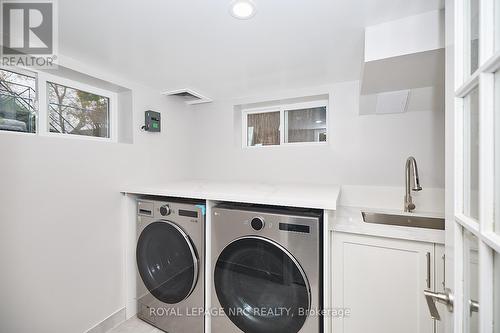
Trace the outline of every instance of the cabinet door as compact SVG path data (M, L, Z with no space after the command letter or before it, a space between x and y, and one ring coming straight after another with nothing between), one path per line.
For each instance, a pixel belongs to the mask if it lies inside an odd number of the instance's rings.
M433 333L435 324L430 317L429 312L423 293L430 282L430 289L434 289L434 244L340 233L334 233L332 250L333 266L333 307L349 310L350 315L343 318L333 318L333 333L360 333L373 332L396 333Z

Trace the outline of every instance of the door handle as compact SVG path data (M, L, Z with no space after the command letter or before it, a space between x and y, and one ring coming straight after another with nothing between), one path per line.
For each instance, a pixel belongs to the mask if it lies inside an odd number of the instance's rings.
M479 305L478 301L472 300L473 299L469 300L469 308L470 316L472 316L472 313L475 312L479 312Z
M444 293L430 291L428 290L424 290L424 295L426 299L432 319L441 320L439 313L436 306L436 301L443 304L447 307L448 311L453 312L453 295L450 289L445 289Z

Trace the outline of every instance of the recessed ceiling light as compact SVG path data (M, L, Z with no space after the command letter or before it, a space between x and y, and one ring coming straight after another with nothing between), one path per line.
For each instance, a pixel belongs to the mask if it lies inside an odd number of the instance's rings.
M251 18L255 15L256 9L255 5L252 1L248 0L237 0L232 2L230 8L230 12L232 16L238 19L247 19Z
M316 120L315 122L318 124L323 123L323 121L321 120Z

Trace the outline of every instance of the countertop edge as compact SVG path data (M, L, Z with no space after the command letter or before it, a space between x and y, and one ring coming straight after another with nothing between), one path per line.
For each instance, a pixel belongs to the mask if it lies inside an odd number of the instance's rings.
M219 191L212 192L208 191L168 190L166 185L166 189L142 188L132 188L119 191L124 194L141 195L163 196L195 199L219 201L249 203L268 205L273 205L326 210L333 211L337 209L337 205L340 194L340 188L332 190L334 194L328 196L330 200L312 198L310 200L302 198L298 199L288 197L284 198L275 193L265 193L257 195L251 195L228 193L222 193Z

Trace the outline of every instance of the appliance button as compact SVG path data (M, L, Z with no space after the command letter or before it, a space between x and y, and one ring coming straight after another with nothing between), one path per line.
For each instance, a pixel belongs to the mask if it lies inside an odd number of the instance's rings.
M259 217L256 217L252 219L251 224L252 228L257 231L263 229L265 223L264 223L263 219Z
M166 216L170 214L171 212L171 210L169 206L168 205L164 205L160 207L160 213L162 216Z

